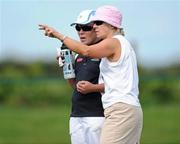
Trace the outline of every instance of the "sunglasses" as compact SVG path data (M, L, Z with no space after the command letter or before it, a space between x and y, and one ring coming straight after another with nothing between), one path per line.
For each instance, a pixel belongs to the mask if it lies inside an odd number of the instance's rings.
M94 25L95 24L98 26L102 25L104 22L102 21L94 21Z
M83 31L91 31L93 28L93 26L85 25L76 25L75 28L78 32L82 30Z

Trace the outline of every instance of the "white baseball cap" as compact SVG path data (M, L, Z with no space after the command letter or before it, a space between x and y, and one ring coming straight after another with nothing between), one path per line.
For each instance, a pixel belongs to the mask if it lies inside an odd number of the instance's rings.
M95 10L85 10L81 12L80 13L77 18L75 22L70 25L70 26L74 26L72 25L78 24L85 25L91 22L91 17L95 15Z

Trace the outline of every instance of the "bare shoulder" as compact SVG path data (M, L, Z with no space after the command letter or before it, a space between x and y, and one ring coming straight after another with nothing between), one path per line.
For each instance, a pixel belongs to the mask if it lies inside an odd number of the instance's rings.
M103 45L110 48L116 47L117 44L118 46L119 42L116 38L107 38L101 41L102 46Z

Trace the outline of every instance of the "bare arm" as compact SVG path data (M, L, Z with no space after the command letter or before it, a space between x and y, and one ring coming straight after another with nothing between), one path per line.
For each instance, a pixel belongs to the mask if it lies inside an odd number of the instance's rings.
M95 58L110 57L115 53L118 44L119 44L117 40L115 39L109 38L104 40L97 44L89 46L82 44L82 43L72 39L68 37L66 37L54 29L46 25L39 25L39 29L45 31L45 35L51 37L59 39L61 41L63 41L68 48L73 51L82 55Z
M93 92L104 92L104 84L93 84L87 81L79 81L76 86L77 87L77 91L82 93L85 94Z

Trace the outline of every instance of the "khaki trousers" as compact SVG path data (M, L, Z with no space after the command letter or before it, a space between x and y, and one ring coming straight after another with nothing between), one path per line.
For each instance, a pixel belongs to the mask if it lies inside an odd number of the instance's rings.
M105 112L105 121L102 129L100 141L100 144L139 144L140 140L141 133L142 129L143 121L143 115L141 107L139 107L123 103L119 102L105 109L104 114Z

